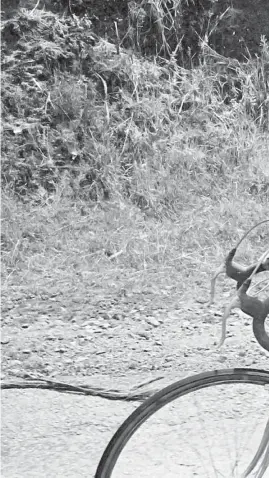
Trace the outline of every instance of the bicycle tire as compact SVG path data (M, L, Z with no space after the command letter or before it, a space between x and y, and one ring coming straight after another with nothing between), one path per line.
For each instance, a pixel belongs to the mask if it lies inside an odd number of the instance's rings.
M108 444L100 460L95 474L95 478L110 478L116 463L122 451L129 440L141 425L156 412L171 402L189 393L219 384L244 383L248 383L254 385L269 385L269 371L256 369L235 368L233 369L223 369L197 374L178 381L168 386L154 394L143 402L123 423L118 429Z

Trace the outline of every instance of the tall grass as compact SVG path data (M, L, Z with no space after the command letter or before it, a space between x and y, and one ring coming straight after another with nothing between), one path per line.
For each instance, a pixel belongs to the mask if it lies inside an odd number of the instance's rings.
M71 276L79 270L104 284L105 276L119 285L126 280L126 270L134 281L156 282L182 293L196 281L200 285L200 276L207 278L212 266L246 229L268 215L269 174L268 111L268 79L269 47L263 38L260 57L240 63L217 54L204 41L199 65L191 69L180 68L172 55L166 60L157 58L150 60L101 40L92 47L86 61L84 55L73 61L70 54L63 71L61 64L63 45L51 44L42 50L47 71L52 70L48 80L36 77L34 70L29 70L28 80L16 85L13 68L6 70L3 80L8 86L3 99L4 138L3 143L3 172L2 230L4 273L7 283L12 274L23 274L28 277L38 274L49 275L52 267L55 274ZM31 14L31 29L34 15L37 36L42 29L45 36L56 17L37 11ZM245 259L251 259L263 247L266 236L264 232L251 237L245 248ZM28 25L27 12L23 12L23 22ZM25 35L30 39L33 34L27 27ZM31 122L28 116L31 109Z

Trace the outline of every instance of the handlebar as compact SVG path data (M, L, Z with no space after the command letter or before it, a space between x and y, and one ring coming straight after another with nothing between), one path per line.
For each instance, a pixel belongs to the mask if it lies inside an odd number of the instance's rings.
M263 348L269 352L269 336L265 329L265 320L269 312L269 298L262 301L255 297L248 296L247 291L251 283L251 279L253 275L264 271L269 271L269 256L259 264L258 262L247 267L242 266L233 261L236 252L236 248L233 248L226 257L225 262L216 272L213 277L211 283L211 303L213 303L216 279L220 273L225 273L230 278L237 282L237 298L227 307L223 317L222 335L221 344L224 342L226 330L226 321L233 307L238 307L245 313L253 318L252 328L255 338L261 346Z

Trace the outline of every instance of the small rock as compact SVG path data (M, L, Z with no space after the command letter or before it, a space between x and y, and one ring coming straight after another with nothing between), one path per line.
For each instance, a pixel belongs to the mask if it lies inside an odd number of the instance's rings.
M146 322L154 327L158 327L160 324L158 320L154 317L146 317Z
M145 331L140 331L136 333L138 334L137 335L148 340L150 338L149 334Z
M208 299L206 298L199 297L201 298L196 298L196 302L200 304L204 304L208 302Z
M173 357L172 356L168 356L164 358L165 363L166 362L170 362L173 361Z
M9 362L9 366L12 368L13 367L15 367L16 370L16 367L20 366L21 364L20 360L12 360Z
M128 368L132 370L136 369L137 365L135 362L132 362L130 363Z
M107 313L103 312L100 314L100 318L101 317L106 320L110 320L110 317Z
M58 337L57 335L57 340L61 341L64 340L64 336L60 335Z
M91 319L88 325L100 327L100 321L99 321L95 319L93 320Z
M30 354L31 354L31 350L29 349L24 349L23 348L22 353L27 355Z
M21 326L23 329L27 329L29 326L29 324L28 323L25 323L21 324Z
M25 368L28 370L36 371L40 370L39 371L43 370L44 366L44 365L43 361L41 357L31 355L28 359L25 364Z
M139 366L139 369L142 370L148 370L148 365L145 364L144 366L143 364Z
M84 337L82 338L78 338L77 341L78 346L84 346L87 342L87 341Z
M47 366L45 367L44 368L44 372L48 374L48 375L52 374L53 371L53 367L51 366Z
M114 313L112 317L112 319L116 320L120 320L122 317L120 314L116 313Z
M8 338L2 338L1 340L1 344L4 345L9 343L10 341L10 339Z
M22 370L16 369L10 369L9 372L9 374L16 377L20 377L22 372L20 371Z
M167 313L169 319L172 320L178 320L180 317L180 313L178 312L174 312L170 311L169 313L168 311L168 315Z
M100 326L99 324L100 328L106 329L110 327L110 324L106 322L101 323Z

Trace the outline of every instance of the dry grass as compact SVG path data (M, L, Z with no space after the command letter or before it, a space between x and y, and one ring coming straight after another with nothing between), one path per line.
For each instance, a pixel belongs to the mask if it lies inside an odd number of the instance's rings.
M260 58L241 64L218 55L204 43L200 65L190 70L177 66L172 55L169 61L148 60L121 49L117 55L116 47L101 39L91 51L91 72L86 72L84 63L73 65L73 72L56 70L51 83L31 81L32 124L26 124L28 100L23 84L12 89L12 73L5 73L4 80L9 82L3 120L11 122L6 109L12 95L17 108L11 110L18 124L10 137L9 129L4 138L3 175L5 182L2 204L2 248L4 283L7 287L14 274L25 278L42 277L75 280L76 274L83 276L92 286L110 284L117 288L140 287L174 288L177 293L184 294L208 280L208 274L249 227L268 216L269 171L268 112L268 46L263 39ZM258 256L269 240L264 227L243 244L242 259L249 260ZM23 180L26 167L33 172L33 187L22 203L17 196ZM44 50L43 55L49 54L54 67L62 53L55 42L53 49ZM42 29L47 21L54 21L53 15L45 19L37 10L35 22ZM30 144L21 159L17 161L17 153ZM49 125L41 123L40 112L45 115ZM23 21L27 25L27 12L23 12Z
M20 277L20 283L41 284L43 289L48 284L57 282L69 287L77 281L82 281L90 291L99 288L110 289L116 292L133 290L140 292L149 290L182 297L193 294L194 290L199 295L204 287L208 287L210 274L222 260L224 255L237 241L246 229L259 220L264 219L266 211L263 205L248 197L233 194L232 201L228 191L218 201L205 197L192 196L192 201L184 205L178 215L160 220L143 214L138 208L125 202L104 203L88 206L84 203L70 203L70 200L55 194L47 205L19 204L9 198L3 201L3 216L2 239L7 238L7 243L2 247L3 269L3 286L7 287L13 281L14 275ZM268 242L268 228L260 226L240 248L240 260L244 263L257 258Z

